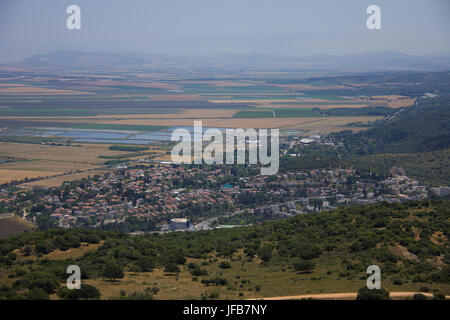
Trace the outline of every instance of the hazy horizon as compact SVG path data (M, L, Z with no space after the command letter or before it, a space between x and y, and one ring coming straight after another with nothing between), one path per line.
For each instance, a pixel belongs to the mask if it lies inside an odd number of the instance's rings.
M133 6L123 1L89 1L85 0L57 1L46 0L37 2L4 0L0 5L0 63L19 62L33 55L62 50L69 50L93 52L104 51L117 53L134 52L147 54L204 55L227 53L303 57L320 54L339 55L386 51L392 51L413 55L425 55L436 52L450 52L449 34L450 26L447 16L450 11L450 4L447 0L426 1L422 0L402 1L345 0L338 2L329 0L315 1L275 1L271 0L253 1L231 0L224 2L200 0L193 0L188 3L177 0L133 1ZM367 30L366 25L366 7L374 3L381 7L381 30ZM81 7L81 30L67 30L66 25L66 9L71 3Z

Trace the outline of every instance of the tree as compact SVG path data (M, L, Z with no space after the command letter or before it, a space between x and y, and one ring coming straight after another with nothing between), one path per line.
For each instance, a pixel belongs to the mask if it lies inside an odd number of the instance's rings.
M423 294L417 293L413 295L413 300L428 300L427 296L426 296Z
M32 249L30 245L26 245L23 252L24 252L24 256L30 256L32 252Z
M99 290L95 287L87 284L82 284L84 285L81 285L80 293L80 297L83 299L100 299L101 294Z
M295 251L294 255L301 258L305 260L309 260L314 258L318 258L322 253L322 251L320 247L314 244L308 243L302 243L300 244L299 244L295 250Z
M164 272L170 273L173 274L178 274L180 271L179 267L175 264L173 263L168 263L165 267Z
M44 290L46 293L50 294L54 292L59 286L59 281L57 277L53 273L47 272L34 272L26 275L21 279L14 284L19 287L25 287L31 290L37 288Z
M91 299L100 299L101 294L99 290L95 287L87 284L82 284L80 289L75 289L71 290L66 287L62 287L58 290L57 294L61 299L68 300Z
M143 270L141 271L147 272L145 271L150 271L155 267L155 263L153 259L146 257L140 259L135 263Z
M193 276L201 276L208 275L208 271L197 266L198 267L196 267L190 271Z
M222 261L219 265L219 267L223 269L227 269L231 268L231 265L229 261Z
M26 296L26 299L31 300L49 300L49 296L47 292L44 290L40 288L34 288L30 290L29 290Z
M390 300L389 296L390 294L388 291L383 288L379 289L370 289L366 287L364 287L360 289L359 288L356 300Z
M259 253L260 258L265 262L268 262L272 257L272 252L273 250L271 246L265 245L260 248Z
M303 272L307 273L311 272L315 267L315 264L311 261L305 260L301 260L294 262L293 266L294 266L295 271Z
M106 278L108 278L112 280L113 281L116 279L122 279L124 276L124 272L122 267L112 262L108 263L107 263L103 271L102 275Z

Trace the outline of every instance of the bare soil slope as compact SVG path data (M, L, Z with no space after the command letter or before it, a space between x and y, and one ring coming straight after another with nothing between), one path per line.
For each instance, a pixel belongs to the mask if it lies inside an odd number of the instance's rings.
M10 236L25 233L33 230L37 230L37 226L34 224L28 221L14 215L8 214L0 214L0 238L6 238Z

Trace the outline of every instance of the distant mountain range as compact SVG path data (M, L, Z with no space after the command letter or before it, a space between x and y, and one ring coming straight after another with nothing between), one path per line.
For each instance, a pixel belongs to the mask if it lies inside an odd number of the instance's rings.
M133 57L128 55L105 52L95 52L69 51L64 50L48 53L46 54L34 55L24 60L20 64L27 66L40 68L43 67L68 67L95 66L99 67L104 66L135 66L147 63L146 60Z
M34 69L85 69L124 68L155 69L208 69L212 70L228 68L232 70L243 68L247 69L303 71L337 71L352 72L375 71L445 71L450 70L450 53L445 52L419 56L415 55L409 55L391 51L383 51L360 54L342 55L317 55L305 57L295 57L271 55L233 54L227 53L201 56L163 55L146 54L131 52L120 53L72 51L62 50L45 54L33 55L17 65Z

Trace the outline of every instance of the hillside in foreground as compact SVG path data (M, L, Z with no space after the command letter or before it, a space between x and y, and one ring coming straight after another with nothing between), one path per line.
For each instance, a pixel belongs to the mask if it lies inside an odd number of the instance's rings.
M9 237L14 235L18 235L24 233L32 231L37 230L37 226L31 222L14 215L4 214L0 214L0 239Z
M366 267L375 264L381 267L382 286L390 291L415 291L450 294L450 271L449 230L450 201L442 200L427 201L401 204L383 203L359 207L343 207L331 212L321 212L248 227L196 232L182 232L136 236L119 233L77 229L40 231L0 240L0 297L7 298L29 297L50 294L50 298L69 297L67 290L62 288L67 278L66 267L73 264L81 266L83 284L93 291L91 297L99 298L94 288L100 289L101 299L119 298L196 299L206 298L215 299L233 298L238 299L320 293L355 292L366 284Z

